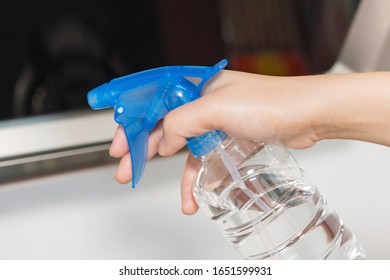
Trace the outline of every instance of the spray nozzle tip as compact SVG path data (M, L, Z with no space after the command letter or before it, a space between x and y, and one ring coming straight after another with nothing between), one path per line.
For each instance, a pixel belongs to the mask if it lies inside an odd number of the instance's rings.
M104 84L88 92L87 98L89 106L94 110L108 108L112 107L112 99L111 95L107 92L106 87L107 89L107 84Z

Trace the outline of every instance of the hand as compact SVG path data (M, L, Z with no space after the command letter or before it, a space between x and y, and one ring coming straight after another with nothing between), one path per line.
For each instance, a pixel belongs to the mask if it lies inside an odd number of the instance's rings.
M247 139L271 139L276 137L283 140L288 147L304 148L313 145L317 139L315 135L302 121L302 110L298 109L302 105L286 86L282 86L281 78L256 75L231 71L223 71L204 87L202 98L179 108L169 113L163 121L159 123L149 136L149 145L148 158L152 158L158 152L162 155L172 155L183 147L186 142L186 138L200 135L208 131L218 129L224 131L230 135ZM131 168L131 161L125 134L122 127L118 125L110 151L111 156L121 158L115 178L119 183L127 183L132 179ZM194 214L198 208L192 194L192 183L200 167L200 161L189 155L182 178L182 211L187 214Z
M389 125L390 113L390 96L387 92L389 85L388 73L377 73L291 77L275 77L223 70L204 86L201 98L174 110L165 117L150 134L148 158L152 158L157 153L164 156L173 155L185 145L186 138L200 135L208 131L218 129L238 138L267 140L272 139L279 139L289 148L309 148L321 139L332 138L341 138L356 139L390 145ZM194 214L198 208L192 194L192 185L200 165L199 160L189 155L182 178L181 189L183 214ZM110 151L111 156L122 157L116 175L116 180L122 183L131 181L131 162L125 135L122 128L118 126Z

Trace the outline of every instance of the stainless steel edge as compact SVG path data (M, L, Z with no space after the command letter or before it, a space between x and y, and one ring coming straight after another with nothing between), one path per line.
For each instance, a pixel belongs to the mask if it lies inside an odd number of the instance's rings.
M93 165L111 163L115 161L109 157L108 150L117 126L113 120L113 114L112 110L99 111L93 112L89 110L84 110L79 112L52 114L36 117L32 117L0 122L0 183L27 178L33 176L38 176L44 174L69 170Z

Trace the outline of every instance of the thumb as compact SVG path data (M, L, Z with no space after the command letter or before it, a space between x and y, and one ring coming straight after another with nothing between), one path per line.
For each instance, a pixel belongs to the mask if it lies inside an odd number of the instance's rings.
M185 146L187 138L198 136L214 129L208 123L208 110L205 110L205 104L204 100L207 97L203 97L192 102L175 109L167 114L163 121L163 135L159 145L158 151L161 156L169 156L175 153Z

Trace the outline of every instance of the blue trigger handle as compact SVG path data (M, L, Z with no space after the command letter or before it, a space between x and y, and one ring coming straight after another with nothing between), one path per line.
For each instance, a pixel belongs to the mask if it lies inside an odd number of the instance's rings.
M225 59L211 67L201 66L169 66L152 69L117 78L90 91L87 96L89 106L95 110L107 108L113 108L115 121L123 126L130 151L132 167L132 184L133 188L137 185L143 173L147 159L148 149L148 137L150 132L163 117L170 111L200 97L200 91L206 82L227 65L227 60ZM222 131L212 131L203 135L187 139L187 146L195 156L199 157L207 153L227 137ZM199 83L193 83L191 78L195 78Z

